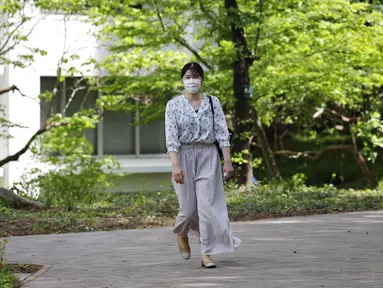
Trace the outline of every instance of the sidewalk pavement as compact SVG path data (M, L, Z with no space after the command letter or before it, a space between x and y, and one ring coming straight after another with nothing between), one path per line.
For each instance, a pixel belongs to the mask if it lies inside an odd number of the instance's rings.
M349 288L383 288L383 211L354 213L277 219L233 224L233 232L244 241L236 252L213 257L217 265L217 269L205 269L200 266L199 246L196 238L192 237L192 258L188 261L183 260L178 253L175 238L170 228L70 234L11 237L8 247L8 262L16 263L48 264L52 266L48 271L25 286L25 288L101 288L148 287L185 288L189 287L282 288L320 288L324 287Z

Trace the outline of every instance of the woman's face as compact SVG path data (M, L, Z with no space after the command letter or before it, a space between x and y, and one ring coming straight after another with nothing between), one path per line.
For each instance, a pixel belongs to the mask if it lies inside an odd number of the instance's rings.
M191 94L195 94L199 93L202 85L202 80L201 76L197 73L191 70L188 70L183 77L182 80L186 92L187 92Z
M189 69L190 70L187 70L182 79L183 80L191 80L189 79L201 80L202 83L202 79L200 75L194 71Z

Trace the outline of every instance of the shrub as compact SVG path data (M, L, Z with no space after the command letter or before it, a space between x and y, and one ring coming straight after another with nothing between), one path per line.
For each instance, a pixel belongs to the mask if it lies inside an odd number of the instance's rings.
M119 169L119 163L112 157L108 156L97 160L94 156L93 146L85 136L85 130L95 128L100 118L92 109L82 109L70 117L63 117L60 113L49 119L49 123L55 127L40 136L31 149L35 164L39 162L39 166L44 168L34 168L27 172L23 180L15 185L18 191L25 191L26 196L38 198L48 206L62 206L69 210L73 210L77 204L82 203L90 204L97 199L98 191L106 188L112 185L114 177L119 176L113 173L115 169Z
M83 155L76 159L65 158L65 163L52 170L45 172L39 169L35 169L21 182L15 184L19 190L28 191L29 196L36 197L48 206L59 206L63 207L67 210L73 210L77 204L90 204L97 200L98 192L102 191L113 184L113 180L120 175L113 173L113 170L119 166L116 160L110 157L106 157L101 160L96 159L90 155Z
M8 269L7 267L6 250L6 246L8 242L8 239L4 237L0 237L0 287L5 288L12 288L21 287L20 284L19 279L14 276Z
M284 183L263 185L261 186L255 186L243 192L238 192L238 189L230 189L227 193L228 208L231 215L235 218L239 218L248 213L258 212L283 214L294 211L296 212L305 211L312 213L321 212L328 212L326 213L351 211L372 210L383 208L383 190L341 190L329 185L322 187L309 187L302 185L297 186L288 181Z
M304 186L300 180L294 179L291 181L259 185L255 185L248 189L242 189L236 185L230 184L226 186L226 198L230 217L234 220L248 219L247 216L252 214L255 219L261 216L305 215L315 213L326 213L345 212L382 209L383 205L383 190L341 190L329 185L322 187ZM176 195L174 191L168 191L166 192L157 192L114 195L109 201L115 204L124 202L125 208L124 214L131 217L169 217L174 218L178 212L178 204Z

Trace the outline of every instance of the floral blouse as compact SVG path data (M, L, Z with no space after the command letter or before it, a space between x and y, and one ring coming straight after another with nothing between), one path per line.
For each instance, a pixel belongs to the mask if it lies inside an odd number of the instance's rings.
M167 103L165 115L165 129L167 152L178 152L182 144L191 144L204 143L208 144L213 143L216 139L219 143L220 147L230 147L229 134L224 114L219 99L212 95L212 99L214 110L214 133L213 130L213 117L208 96L204 95L201 101L201 105L198 110L194 110L189 100L183 95L174 98Z

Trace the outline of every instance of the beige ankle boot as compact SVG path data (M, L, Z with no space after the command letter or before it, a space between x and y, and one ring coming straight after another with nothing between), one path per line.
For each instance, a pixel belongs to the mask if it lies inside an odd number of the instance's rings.
M189 243L188 236L186 235L177 235L177 238L178 248L181 255L185 260L189 260L191 256L191 251Z
M213 261L209 255L203 255L202 258L202 267L207 268L216 268L216 264Z

